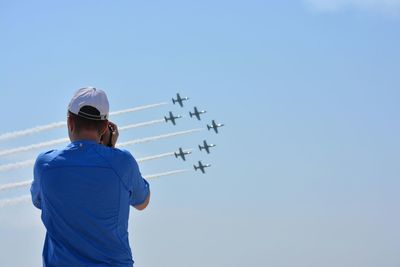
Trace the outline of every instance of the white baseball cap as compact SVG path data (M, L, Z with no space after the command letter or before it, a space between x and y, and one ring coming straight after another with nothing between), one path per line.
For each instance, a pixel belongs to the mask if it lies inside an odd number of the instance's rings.
M70 102L68 108L70 112L81 117L92 120L107 120L109 113L109 103L106 95L104 91L97 89L93 87L86 87L78 90L73 97Z

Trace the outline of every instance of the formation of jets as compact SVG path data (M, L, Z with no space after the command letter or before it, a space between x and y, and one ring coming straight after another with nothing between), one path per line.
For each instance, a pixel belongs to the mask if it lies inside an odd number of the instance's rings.
M201 121L201 115L208 112L205 110L200 110L196 107L194 107L194 111L188 111L191 118L195 117L199 121ZM177 92L176 98L172 98L173 105L178 104L183 108L184 106L184 101L189 100L189 97L183 97ZM184 151L183 148L179 148L178 152L174 152L175 158L182 158L183 161L186 161L187 157L185 157L193 152L189 151ZM219 132L219 128L224 126L224 124L218 123L214 120L212 120L211 124L206 126L208 130L214 130L217 135ZM164 117L167 124L170 120L173 125L176 125L176 120L183 117L179 115L175 116L171 110L168 115ZM204 149L210 155L210 148L217 146L214 144L208 144L206 140L204 140L203 143L198 146L201 153ZM212 166L209 164L204 164L200 160L197 165L193 165L195 171L200 170L204 175L206 167L207 168Z
M199 111L197 107L194 107L194 111L192 113L190 110L189 114L191 118L196 117L200 122L201 118L201 115L207 113L207 112L208 111L204 110ZM181 97L179 93L177 93L176 99L172 98L173 105L174 104L179 103L180 107L184 107L183 102L189 100L189 98L187 97ZM225 126L224 124L218 123L214 120L213 119L211 125L207 125L208 130L209 130L213 129L218 135L219 131L218 128ZM170 110L168 118L167 116L164 117L166 122L171 121L175 126L176 124L176 119L182 118L182 116L178 115L179 116L174 116L172 112Z
M181 157L185 162L186 160L186 155L189 155L193 153L190 151L184 151L183 148L179 148L177 152L174 152L175 158ZM204 150L208 153L206 154L210 154L210 148L217 146L214 144L208 144L206 140L204 140L203 143L203 145L200 145L198 146L200 151Z

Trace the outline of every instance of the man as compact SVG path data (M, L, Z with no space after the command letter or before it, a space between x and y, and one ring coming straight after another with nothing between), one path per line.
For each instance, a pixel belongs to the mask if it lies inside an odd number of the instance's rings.
M132 267L134 263L128 239L128 222L130 205L141 211L147 207L150 197L149 184L141 175L136 161L128 151L116 149L115 145L118 137L118 130L116 125L108 121L109 107L107 96L103 91L88 87L79 90L74 96L69 104L67 124L69 137L72 142L62 150L52 150L39 155L34 166L34 180L31 187L31 192L33 204L42 211L41 219L47 230L43 252L43 266L50 267L89 267L93 266Z

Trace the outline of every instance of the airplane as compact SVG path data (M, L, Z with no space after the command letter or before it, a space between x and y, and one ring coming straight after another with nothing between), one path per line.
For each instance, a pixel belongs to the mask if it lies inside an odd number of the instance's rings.
M188 155L192 153L193 152L187 151L189 152L185 152L181 149L183 148L179 148L179 152L176 152L174 153L176 158L180 157L179 156L185 161L186 161L186 159L185 155Z
M196 172L199 168L201 170L204 175L205 172L205 168L212 167L210 166L212 165L208 164L203 165L201 161L199 161L199 166L194 165L194 168Z
M199 145L199 148L201 152L203 149L206 150L207 153L210 154L210 148L217 146L213 144L208 145L210 144L207 144L206 140L204 140L203 144L205 145L203 146Z
M202 110L203 111L198 111L197 107L194 107L194 113L190 112L189 113L191 118L194 116L196 116L198 120L201 120L200 115L205 113L208 111Z
M182 116L178 115L179 116L174 116L172 112L169 112L169 117L167 117L165 116L164 118L167 123L169 122L167 121L170 121L174 124L172 125L176 125L176 119L182 118Z
M208 130L214 129L215 132L218 133L218 128L222 127L225 125L223 124L217 124L214 119L212 122L212 126L208 125L207 126Z
M190 99L188 97L184 97L182 98L178 92L177 94L177 99L172 98L173 105L174 104L179 103L180 106L183 107L183 101L186 101Z

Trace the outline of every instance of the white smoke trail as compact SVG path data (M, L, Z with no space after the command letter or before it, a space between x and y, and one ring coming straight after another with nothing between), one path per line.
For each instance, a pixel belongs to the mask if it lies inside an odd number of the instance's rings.
M163 119L158 119L160 120L156 120L140 123L134 124L123 126L119 128L119 131L122 131L130 129L139 128L147 126L150 126L156 124L164 123L166 121Z
M110 112L110 116L122 115L123 114L136 112L145 110L150 109L156 108L161 106L166 105L169 103L167 102L162 102L160 103L152 104L138 107L132 108L127 109L113 112Z
M163 139L184 135L186 135L204 130L201 128L197 128L199 129L194 129L190 130L177 132L173 133L150 137L139 139L134 140L121 143L116 146L119 147L123 147L137 144L150 142L158 140Z
M172 171L156 174L144 176L147 179L152 179L161 177L174 175L183 173L191 171L187 169L181 169L183 170L178 170Z
M25 202L28 202L31 198L31 196L29 195L24 195L20 197L13 198L2 200L0 202L0 208L3 207L7 206L14 205Z
M34 158L29 160L24 161L8 164L0 165L0 172L3 172L12 170L16 170L22 168L28 167L33 165L35 162Z
M30 145L26 146L9 149L3 150L0 151L0 157L19 153L41 148L45 148L45 147L63 144L69 142L69 138L64 138L60 139L57 139L45 142ZM158 120L153 120L151 121L134 124L123 126L119 129L119 131L123 131L131 129L143 127L161 123L165 121L164 119L160 119ZM2 166L0 164L0 172Z
M8 140L30 135L37 133L67 126L65 121L58 121L60 122L56 122L45 125L37 126L29 129L11 132L5 133L0 135L0 141Z
M31 197L30 195L24 195L20 197L19 197L2 200L0 200L0 208L3 207L17 204L30 201ZM179 174L191 171L187 169L182 169L180 170L171 171L150 175L143 176L147 179L151 179L158 178L166 176L170 176ZM32 181L24 181L26 182L21 182L19 186L18 187L16 183L12 185L10 184L7 189L11 189L11 186L15 186L13 188L28 186L30 185ZM6 184L2 187L7 186ZM21 184L26 183L23 185Z
M166 157L173 156L174 154L174 152L169 152L171 153L166 153L154 156L151 156L138 159L137 162L139 163L152 160L160 159Z
M12 183L1 185L0 186L0 192L2 191L14 189L22 187L30 186L32 182L32 180L28 180L30 181L16 182L18 183Z
M31 135L45 131L52 130L57 128L61 128L66 126L66 121L58 121L60 122L56 122L27 129L11 132L0 134L0 141L3 141ZM161 103L153 104L127 109L122 110L113 112L110 113L111 116L115 116L144 110L159 107L168 104L167 102L163 102Z
M69 141L69 138L63 138L61 139L57 139L45 142L34 144L26 146L3 150L0 151L0 156L3 156L25 152L32 150L46 147L51 146L57 145L65 143Z

